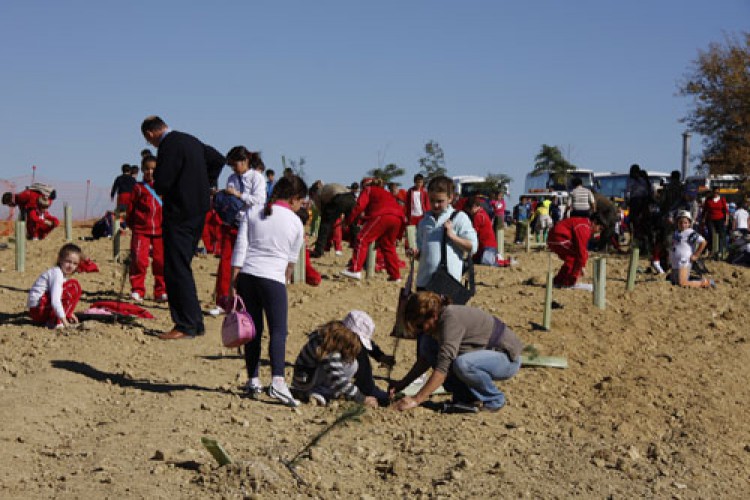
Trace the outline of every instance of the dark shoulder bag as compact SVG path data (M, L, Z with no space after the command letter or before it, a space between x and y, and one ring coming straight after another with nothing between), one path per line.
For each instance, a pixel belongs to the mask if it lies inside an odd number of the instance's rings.
M447 236L444 229L441 247L441 259L437 269L432 275L425 288L428 290L450 298L453 304L460 305L464 305L475 295L475 286L473 262L470 256L463 261L467 271L467 282L463 284L449 273L447 265ZM448 220L452 221L459 211L455 211Z
M213 202L213 206L223 223L230 226L239 227L238 217L240 213L245 207L245 203L242 199L228 193L224 189L215 193ZM239 180L240 193L244 193L244 182L240 175Z

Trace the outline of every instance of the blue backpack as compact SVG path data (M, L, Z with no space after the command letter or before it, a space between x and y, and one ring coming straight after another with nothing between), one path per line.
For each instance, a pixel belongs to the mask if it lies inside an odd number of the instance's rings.
M228 225L238 227L238 215L244 208L245 204L241 199L229 194L224 191L219 191L214 195L213 206L223 223Z

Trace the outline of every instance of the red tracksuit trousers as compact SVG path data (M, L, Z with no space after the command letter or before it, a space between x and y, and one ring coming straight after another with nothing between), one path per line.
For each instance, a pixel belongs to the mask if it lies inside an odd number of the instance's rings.
M371 243L377 242L385 260L385 268L390 278L394 280L400 278L399 261L396 249L396 241L401 233L402 219L394 215L379 215L367 221L357 236L353 248L351 271L357 272L362 270L367 256L368 248Z
M46 213L44 220L38 222L31 219L27 220L27 239L35 239L42 240L46 238L53 230L59 226L59 219ZM46 224L45 221L49 221L53 224L51 225Z
M167 293L164 276L164 255L163 240L161 235L156 236L138 232L132 232L131 237L131 249L130 280L132 292L138 293L141 297L145 297L145 279L148 268L149 260L149 255L151 252L151 261L152 271L154 278L154 299L159 298Z
M336 251L342 251L343 231L342 229L343 225L342 218L338 217L334 223L332 229L331 234L325 246L325 251L329 251L332 245Z
M215 293L215 299L217 304L223 306L225 297L228 297L231 283L231 277L232 271L231 260L234 247L238 232L238 228L224 224L221 227L221 235L220 244L221 250L219 266L218 265Z
M564 262L554 279L555 286L569 287L575 285L580 275L582 267L578 260L579 256L572 248L572 242L569 240L548 242L549 249L557 255Z
M62 322L57 316L51 304L51 298L48 291L41 298L38 305L30 309L30 315L33 323L39 325L46 325L53 327ZM61 301L66 315L66 319L72 316L82 294L82 289L78 281L74 279L68 279L63 283Z

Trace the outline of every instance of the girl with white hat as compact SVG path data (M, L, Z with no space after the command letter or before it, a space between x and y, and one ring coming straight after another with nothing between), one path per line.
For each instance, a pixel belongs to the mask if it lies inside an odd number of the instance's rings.
M698 260L707 246L706 240L692 228L692 217L688 211L682 210L678 212L676 220L677 228L672 237L672 247L670 253L670 260L672 268L672 283L683 287L700 288L716 287L714 281L709 279L695 280L690 280L690 274L692 263Z

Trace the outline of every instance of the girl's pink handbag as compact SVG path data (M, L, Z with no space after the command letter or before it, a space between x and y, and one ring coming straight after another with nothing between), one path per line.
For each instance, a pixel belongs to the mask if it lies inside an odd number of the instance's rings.
M255 338L256 332L255 326L251 317L245 309L244 303L239 295L235 295L231 310L227 314L223 321L222 328L222 339L224 347L238 347L251 341Z

